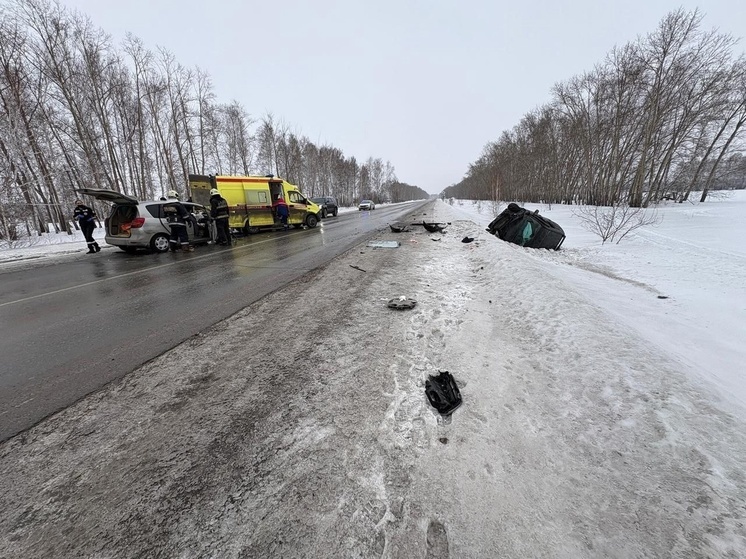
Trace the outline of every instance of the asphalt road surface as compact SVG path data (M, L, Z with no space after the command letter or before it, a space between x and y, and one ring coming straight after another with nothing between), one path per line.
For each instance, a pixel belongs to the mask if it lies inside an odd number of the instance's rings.
M425 202L379 207L374 211L344 213L335 218L327 218L315 229L265 233L237 239L233 247L204 246L192 253L142 254L129 255L111 246L91 257L86 254L54 260L54 264L33 262L0 269L0 421L0 441L6 440L113 380L119 378L176 345L270 293L294 281L359 244L392 222L416 220ZM287 300L287 313L300 306L317 305L321 314L334 298L322 301Z

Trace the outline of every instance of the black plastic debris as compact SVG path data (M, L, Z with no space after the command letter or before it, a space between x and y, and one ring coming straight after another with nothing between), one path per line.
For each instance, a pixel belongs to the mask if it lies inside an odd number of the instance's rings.
M465 236L462 240L461 242L464 243L470 243L474 241L476 239L468 236Z
M429 232L432 233L439 232L443 232L445 231L445 227L437 223L428 223L423 220L422 226Z
M400 296L389 300L387 306L390 308L399 310L410 309L415 308L417 301L409 297L404 296Z
M487 227L487 231L505 241L527 247L559 250L565 238L564 230L556 223L538 214L538 210L531 211L521 207L514 203L510 203L507 208L496 217Z
M390 224L389 226L392 232L396 233L409 232L410 230L408 226L407 225L395 224Z
M430 375L425 384L425 393L430 403L438 412L441 416L450 416L462 403L462 398L458 387L452 375L447 371L442 371L436 376Z

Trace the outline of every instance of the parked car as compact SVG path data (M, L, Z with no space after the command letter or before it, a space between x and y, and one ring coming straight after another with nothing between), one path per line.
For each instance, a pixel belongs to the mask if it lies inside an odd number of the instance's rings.
M371 200L362 200L359 205L358 209L360 210L358 211L367 210L373 210L375 209L375 205L373 201Z
M100 189L79 189L78 192L112 204L111 211L105 221L105 241L109 244L117 247L126 252L134 252L139 249L145 249L155 252L167 252L169 248L170 229L163 213L163 205L170 203L165 200L157 200L139 201L133 197L110 190ZM213 227L208 208L202 205L190 202L181 202L197 219L197 228L190 222L186 225L190 244L205 244L211 240Z
M323 196L319 197L311 198L311 201L321 206L321 217L324 218L330 215L334 217L338 216L338 205L335 197L329 196Z

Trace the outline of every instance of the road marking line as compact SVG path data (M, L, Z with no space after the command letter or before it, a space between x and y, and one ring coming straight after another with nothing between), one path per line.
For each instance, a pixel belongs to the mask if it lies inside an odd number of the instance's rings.
M10 305L24 302L81 288L109 281L143 273L188 262L212 257L228 251L224 251L197 256L193 256L187 260L167 263L154 266L89 282L31 296L16 300L0 303L0 308ZM275 240L271 238L241 246L231 247L231 251L247 248ZM288 237L285 235L277 239Z

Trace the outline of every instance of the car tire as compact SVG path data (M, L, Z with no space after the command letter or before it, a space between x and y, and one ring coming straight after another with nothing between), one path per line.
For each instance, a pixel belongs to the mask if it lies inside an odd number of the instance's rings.
M310 214L306 216L305 222L306 226L310 229L315 228L318 222L318 217L314 214Z
M327 217L327 213L325 209L322 209L320 213L321 214L321 218L323 219Z
M158 233L152 237L150 243L150 247L152 251L161 253L168 252L170 243L169 242L169 236L162 233Z
M334 216L332 217L337 217L338 213L338 209L335 209L332 215Z

